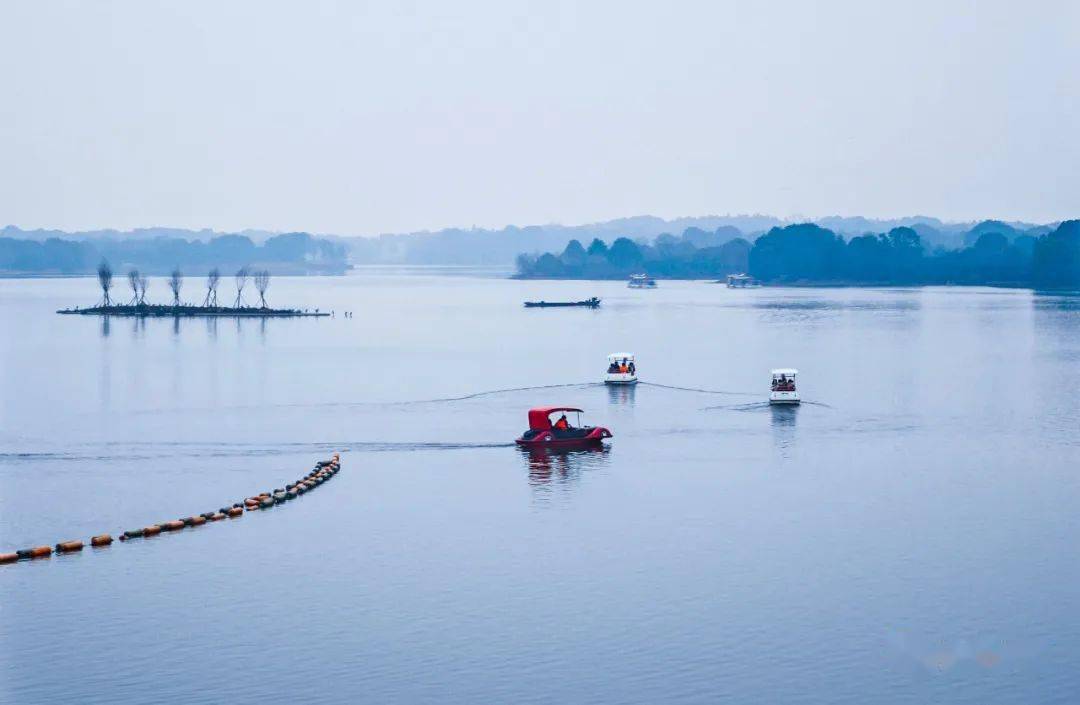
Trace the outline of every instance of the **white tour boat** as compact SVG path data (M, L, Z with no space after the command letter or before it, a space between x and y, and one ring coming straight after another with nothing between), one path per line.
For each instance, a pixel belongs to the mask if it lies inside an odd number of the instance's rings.
M649 289L656 288L657 284L654 278L651 277L646 274L631 274L628 284L628 288L647 288Z
M612 385L632 385L637 383L638 379L636 375L635 357L633 353L613 353L608 356L609 363L605 377L605 384Z
M770 397L770 404L799 404L800 400L796 387L796 377L799 370L788 368L772 369L772 379Z
M761 286L753 277L746 274L731 274L726 277L727 288L748 288Z

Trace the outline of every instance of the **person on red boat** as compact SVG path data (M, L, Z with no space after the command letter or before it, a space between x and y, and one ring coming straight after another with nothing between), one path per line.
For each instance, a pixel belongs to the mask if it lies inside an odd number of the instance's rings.
M555 424L553 426L554 429L559 430L568 430L570 427L566 415L562 414Z

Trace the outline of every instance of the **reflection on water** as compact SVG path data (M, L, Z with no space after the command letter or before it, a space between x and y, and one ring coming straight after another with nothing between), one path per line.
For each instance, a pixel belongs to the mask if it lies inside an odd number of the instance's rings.
M608 396L610 404L633 406L635 401L635 393L637 385L607 385Z
M768 300L755 302L751 304L752 308L759 309L775 309L796 311L805 310L834 310L838 308L837 302L833 302L817 300L788 300Z
M910 299L866 300L859 299L850 301L821 300L816 299L782 299L759 301L752 304L752 308L794 311L838 311L845 310L868 311L899 311L908 312L920 310L921 306L919 301Z
M754 301L750 306L760 312L764 321L782 322L786 325L793 324L831 324L842 316L868 313L889 321L900 321L912 326L918 319L913 315L922 309L918 290L900 290L890 292L893 296L869 298L846 298L844 293L838 298L824 297L817 295L800 295Z
M242 333L244 325L248 322L258 326L259 336L265 342L268 330L268 318L264 317L255 318L236 316L234 320L237 334ZM131 339L140 339L145 337L148 319L161 320L166 316L157 317L153 316L131 316ZM218 336L220 316L208 316L204 318L206 325L207 337L212 340L216 340ZM112 316L104 315L100 317L100 336L107 339L112 333ZM174 337L179 337L182 332L182 319L193 317L179 316L171 316L171 332Z
M783 452L794 445L797 417L800 405L788 404L769 404L771 413L773 435L775 446Z
M1035 308L1046 308L1063 311L1080 311L1080 292L1072 292L1068 293L1043 291L1034 291L1032 298L1032 303Z
M519 448L519 452L527 466L530 485L536 488L554 483L561 484L568 484L578 481L583 473L605 465L609 461L610 447L606 445L575 449Z

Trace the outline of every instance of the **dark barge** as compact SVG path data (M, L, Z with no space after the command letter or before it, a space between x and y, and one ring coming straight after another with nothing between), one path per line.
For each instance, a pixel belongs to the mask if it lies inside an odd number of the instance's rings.
M578 307L599 308L601 300L595 296L587 300L571 302L525 301L524 306L528 308L567 307Z

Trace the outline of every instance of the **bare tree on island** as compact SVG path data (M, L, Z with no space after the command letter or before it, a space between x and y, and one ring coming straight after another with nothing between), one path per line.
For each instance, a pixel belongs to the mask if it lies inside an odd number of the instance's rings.
M242 267L235 273L235 280L237 291L237 296L234 306L239 309L243 304L242 291L247 281L249 274L247 267Z
M217 306L217 290L220 278L220 270L216 267L211 269L207 276L207 295L203 306Z
M127 274L128 281L133 293L133 297L129 305L135 305L139 303L139 284L140 276L137 269L131 269Z
M173 306L179 306L180 304L179 295L183 280L182 272L178 268L174 268L170 275L168 283L170 289L173 293Z
M113 272L107 260L103 259L99 265L97 271L99 282L103 292L103 306L108 307L112 305L110 295L110 291L112 284Z
M254 282L260 297L261 307L265 309L267 306L265 295L270 282L270 271L263 269L265 270L257 271L254 275Z
M148 281L145 275L140 274L138 277L137 287L138 285L138 304L145 304L145 295Z

